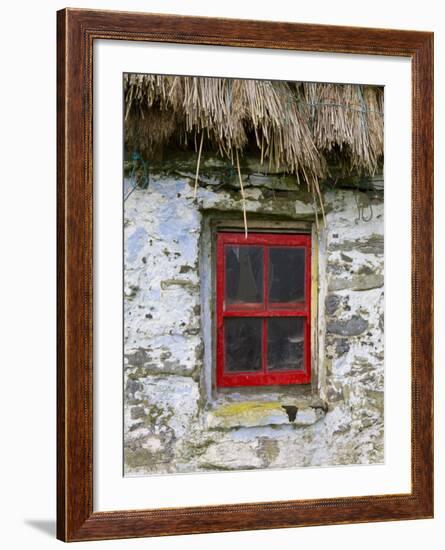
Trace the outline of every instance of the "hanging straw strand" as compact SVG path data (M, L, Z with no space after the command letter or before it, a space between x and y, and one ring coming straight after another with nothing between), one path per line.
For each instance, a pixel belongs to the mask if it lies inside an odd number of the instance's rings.
M196 199L198 184L199 172L201 157L203 142L204 132L201 133L201 138L199 147L197 163L195 179L194 193L193 198Z
M240 167L238 149L236 149L236 156L237 168L240 185L241 194L242 200L243 216L244 222L245 238L247 238L248 234L247 220L246 207L246 202L244 188L241 174Z

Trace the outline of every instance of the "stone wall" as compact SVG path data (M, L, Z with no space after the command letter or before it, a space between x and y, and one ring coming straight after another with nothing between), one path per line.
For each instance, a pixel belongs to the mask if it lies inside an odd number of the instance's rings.
M208 173L203 168L196 200L193 200L193 175L191 170L173 171L165 163L163 172L151 173L148 188L134 190L125 202L124 347L125 418L124 425L125 475L220 470L379 463L383 461L383 400L384 374L383 195L338 187L323 194L326 213L325 225L319 215L320 230L313 231L317 265L316 292L318 303L313 340L313 385L270 388L236 388L217 391L214 382L213 322L211 221L219 218L242 219L238 182L216 163ZM252 224L259 220L276 224L303 221L315 225L312 197L300 189L293 178L276 175L267 176L250 172L245 177L248 217Z

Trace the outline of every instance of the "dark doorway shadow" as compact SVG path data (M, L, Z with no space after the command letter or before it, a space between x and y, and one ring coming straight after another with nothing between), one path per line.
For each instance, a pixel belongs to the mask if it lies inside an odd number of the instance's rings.
M33 527L33 528L42 532L55 539L56 533L56 524L55 520L37 519L25 519L24 522L27 525Z

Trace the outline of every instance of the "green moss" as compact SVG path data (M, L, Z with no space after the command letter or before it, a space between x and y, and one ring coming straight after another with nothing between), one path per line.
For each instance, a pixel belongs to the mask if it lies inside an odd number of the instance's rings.
M203 441L190 443L190 444L183 448L182 453L182 458L188 460L192 460L196 458L205 454L209 447L215 443L215 440L211 439L204 439Z
M169 422L174 415L173 410L169 407L163 408L156 405L151 405L149 408L147 413L144 418L144 423L147 427L151 427L154 425L168 425Z
M139 449L134 451L127 449L125 451L125 462L128 467L133 468L148 467L153 459L152 454L146 449Z
M279 446L277 441L273 439L265 438L259 438L259 447L257 453L259 457L263 462L263 467L267 467L271 465L279 455Z

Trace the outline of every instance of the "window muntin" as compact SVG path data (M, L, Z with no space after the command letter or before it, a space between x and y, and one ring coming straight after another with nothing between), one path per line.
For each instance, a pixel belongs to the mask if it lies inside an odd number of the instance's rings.
M217 386L248 386L308 383L310 379L310 343L311 237L307 235L266 233L250 233L247 238L241 233L220 232L217 238Z

